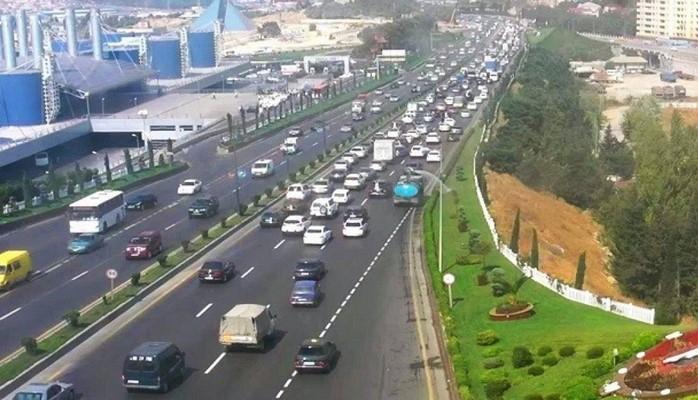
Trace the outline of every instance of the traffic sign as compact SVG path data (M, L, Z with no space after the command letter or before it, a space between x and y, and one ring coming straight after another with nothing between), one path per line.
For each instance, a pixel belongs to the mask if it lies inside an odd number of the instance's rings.
M447 273L443 275L443 280L444 284L448 285L452 285L455 281L455 277L454 275L450 273Z
M113 269L108 269L106 272L106 274L107 278L112 279L112 280L117 278L118 277L118 273L117 270Z

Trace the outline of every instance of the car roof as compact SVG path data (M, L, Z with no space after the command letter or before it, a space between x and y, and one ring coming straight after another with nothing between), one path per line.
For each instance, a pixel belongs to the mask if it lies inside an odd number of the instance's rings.
M304 347L311 346L315 347L316 346L321 346L327 343L328 342L321 339L315 338L308 338L310 339L305 339L302 343L303 348Z
M150 356L157 356L168 348L173 345L171 342L162 342L154 341L152 342L145 342L141 344L131 351L129 355Z
M194 183L199 182L197 181L199 180L191 178L193 179L186 179L182 182L185 183Z
M362 218L348 218L345 222L345 223L349 223L351 222L356 223L360 223L364 221L364 219Z
M308 229L308 230L315 229L319 229L324 230L326 229L325 225L311 225Z
M310 287L314 287L318 285L317 281L313 280L299 280L294 282L294 287L303 287L305 288Z
M259 160L258 160L254 163L272 163L272 160L270 159L261 159Z
M159 232L154 230L146 230L148 231L143 231L141 232L137 235L135 236L142 237L155 236L159 234Z
M339 188L334 190L334 193L348 193L349 191L349 189L343 188Z

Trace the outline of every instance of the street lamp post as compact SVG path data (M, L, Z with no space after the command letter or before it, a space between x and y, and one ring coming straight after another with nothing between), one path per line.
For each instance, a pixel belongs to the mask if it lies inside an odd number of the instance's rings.
M439 184L440 188L439 193L439 256L438 263L439 273L443 272L443 188L443 182L442 178L443 170L442 171L443 163L443 142L440 145L440 153L439 176Z
M147 109L142 109L138 111L138 115L142 118L142 139L144 143L144 147L150 146L149 145L149 139L147 134L146 133L147 124L147 120L149 113ZM139 155L140 153L140 146L139 148Z
M101 99L101 111L102 115L105 115L105 99L103 96Z
M236 152L237 145L234 140L232 144L233 154L234 177L235 181L235 189L234 189L236 200L236 204L239 211L241 203L240 198L240 187L238 171L238 162ZM228 112L227 117L228 132L232 140L233 134L233 122L232 115Z
M137 147L137 153L140 155L141 152L140 139L138 135L134 133L133 133L130 135L136 139Z

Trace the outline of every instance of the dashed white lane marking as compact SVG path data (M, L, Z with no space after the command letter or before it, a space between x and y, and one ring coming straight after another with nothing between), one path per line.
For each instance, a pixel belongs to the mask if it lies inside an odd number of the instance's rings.
M292 382L292 378L289 378L284 384L284 389L288 388L288 387L291 383Z
M77 275L72 278L71 277L71 281L74 281L88 274L89 270L87 270Z
M320 249L321 251L325 249L327 245L327 243L326 243L324 244L320 247Z
M362 206L365 205L365 204L368 200L368 198L365 198L361 203Z
M283 390L279 390L279 391L276 395L275 399L279 399L283 396L284 390L282 389Z
M15 309L0 317L0 321L4 320L15 314L21 310L23 308L19 307Z
M404 165L405 161L404 159L402 160L401 160L400 164L403 165Z
M221 360L225 357L226 353L227 352L224 352L220 354L209 367L205 370L204 374L209 374Z
M163 230L167 231L175 227L180 221L176 222L164 228L166 229Z
M316 142L312 144L312 147L314 147L318 145L319 143L320 142Z
M246 272L242 274L241 279L243 279L255 269L255 267L250 267Z
M280 242L275 245L273 249L275 250L279 248L285 241L285 239L282 239Z
M391 176L396 172L394 170L390 172L389 175L390 176Z
M196 314L195 318L199 318L200 317L208 310L212 307L213 303L209 303L200 311Z

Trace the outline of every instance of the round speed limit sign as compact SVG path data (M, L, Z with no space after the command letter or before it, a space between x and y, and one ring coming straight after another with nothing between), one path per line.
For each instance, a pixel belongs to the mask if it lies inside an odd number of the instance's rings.
M113 269L108 269L106 272L106 274L107 278L112 279L116 279L118 275L118 274L117 270Z

